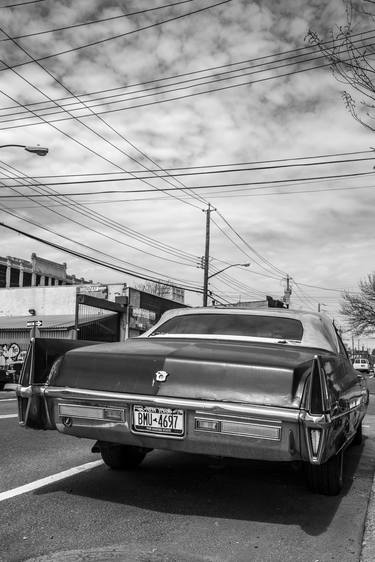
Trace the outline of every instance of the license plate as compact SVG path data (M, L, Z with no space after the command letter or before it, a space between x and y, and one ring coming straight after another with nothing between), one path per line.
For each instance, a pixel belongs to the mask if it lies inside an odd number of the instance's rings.
M134 431L145 433L161 434L179 436L184 435L184 411L179 409L134 405L133 408L133 427Z

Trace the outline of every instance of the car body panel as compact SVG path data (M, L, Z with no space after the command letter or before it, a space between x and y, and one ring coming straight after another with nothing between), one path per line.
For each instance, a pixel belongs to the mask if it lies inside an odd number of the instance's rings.
M281 348L275 344L261 344L252 342L211 340L195 341L191 338L175 339L170 338L146 339L137 338L122 344L105 344L76 349L66 353L58 369L49 379L49 384L55 386L95 390L157 395L207 400L219 400L299 408L302 397L304 380L315 352L308 349L285 346ZM164 371L169 375L162 384L155 381L155 374L159 371Z
M169 311L155 327L141 337L121 343L101 344L87 342L34 340L28 353L17 392L21 425L41 429L55 429L66 434L115 444L253 459L289 461L303 461L313 464L322 464L347 446L353 438L366 412L369 396L365 379L354 369L330 321L323 315L290 311L240 311L233 309L194 309L181 311ZM221 333L209 334L160 334L164 322L177 317L196 315L199 321L214 313L237 319L239 314L258 317L298 319L303 325L303 334L300 341L289 341L275 337L253 337ZM169 416L184 429L180 433L163 424ZM142 425L138 419L150 420Z

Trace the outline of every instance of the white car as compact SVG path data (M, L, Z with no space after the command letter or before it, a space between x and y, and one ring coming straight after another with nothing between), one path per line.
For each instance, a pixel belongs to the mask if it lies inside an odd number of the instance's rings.
M370 372L370 365L368 360L364 358L355 358L354 362L353 363L353 367L358 371L368 373Z

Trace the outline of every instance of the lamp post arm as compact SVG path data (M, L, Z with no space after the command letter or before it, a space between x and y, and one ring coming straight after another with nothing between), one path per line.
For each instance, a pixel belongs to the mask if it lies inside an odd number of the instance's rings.
M0 148L15 147L25 148L25 145L17 144L6 144L4 145L0 145Z
M230 268L239 266L248 267L251 265L249 264L231 264L220 270L214 273L207 278L210 279L215 276Z
M49 148L38 146L40 145L34 146L30 146L18 144L6 144L4 145L0 145L0 148L15 147L17 147L22 148L31 153L36 154L39 156L45 156L49 152Z

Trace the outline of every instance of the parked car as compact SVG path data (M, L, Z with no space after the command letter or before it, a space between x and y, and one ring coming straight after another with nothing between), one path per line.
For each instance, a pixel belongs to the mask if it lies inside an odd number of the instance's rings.
M370 370L370 364L368 360L364 358L355 358L353 364L353 368L357 370L358 371L363 372L369 374Z
M8 382L12 382L9 374L5 366L1 366L3 367L0 367L0 389L1 391Z
M304 468L308 484L313 491L330 495L338 495L343 484L344 452L350 443L360 444L362 437L362 421L367 409L369 394L365 378L354 369L338 333L330 320L321 314L280 309L256 310L215 308L169 310L156 325L141 336L122 343L103 343L35 338L30 347L17 391L20 424L37 429L52 429L68 435L96 440L91 451L100 453L105 463L113 469L128 469L136 467L152 449L269 461L283 461L298 464Z

